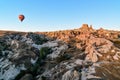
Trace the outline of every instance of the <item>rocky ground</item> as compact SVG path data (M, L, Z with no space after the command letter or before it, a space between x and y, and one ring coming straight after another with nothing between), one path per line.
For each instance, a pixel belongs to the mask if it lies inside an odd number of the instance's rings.
M120 80L120 62L119 64L120 58L120 31L105 30L101 28L97 30L93 29L91 25L90 28L87 24L83 24L81 28L72 30L68 30L51 32L40 32L32 33L16 32L12 32L0 31L0 80Z

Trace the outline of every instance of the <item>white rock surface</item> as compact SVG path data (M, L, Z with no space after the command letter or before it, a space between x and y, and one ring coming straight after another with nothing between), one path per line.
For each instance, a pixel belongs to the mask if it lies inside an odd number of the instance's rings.
M50 41L48 42L43 44L42 46L45 47L57 47L58 45L58 41Z
M0 62L0 80L2 79L5 80L12 80L19 74L21 70L26 70L26 69L22 63L19 67L15 67L15 65L12 65L12 64L9 60L5 59L4 58L4 62L3 60L1 61Z
M80 78L79 79L80 73L78 71L74 70L75 71L70 70L68 71L64 74L63 73L62 80L79 80Z
M65 44L59 47L52 48L53 52L47 56L50 57L52 59L54 59L58 57L62 50L63 52L65 50L69 47Z
M83 65L83 60L77 59L75 62L75 64L79 65Z

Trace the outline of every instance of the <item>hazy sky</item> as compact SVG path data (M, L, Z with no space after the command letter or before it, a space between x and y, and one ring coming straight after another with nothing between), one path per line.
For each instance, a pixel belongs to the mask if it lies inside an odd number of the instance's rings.
M71 29L78 28L84 23L86 23L90 25L92 24L94 28L98 29L98 28L102 27L107 29L111 29L120 30L120 0L1 0L0 3L0 29L3 30L8 30L27 31L51 31L56 30ZM20 14L24 14L25 16L25 20L22 22L21 23L18 19L18 15Z

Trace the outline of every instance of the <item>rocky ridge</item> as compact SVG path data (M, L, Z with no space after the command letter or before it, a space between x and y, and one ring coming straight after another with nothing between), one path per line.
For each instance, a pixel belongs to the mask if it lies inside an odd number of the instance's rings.
M87 24L83 24L81 28L72 30L68 30L51 32L46 32L26 33L12 32L8 33L2 32L2 36L0 38L0 80L118 80L120 79L119 75L120 65L119 63L120 59L120 33L119 31L115 31L105 30L101 28L97 30L93 29L92 25L88 26Z

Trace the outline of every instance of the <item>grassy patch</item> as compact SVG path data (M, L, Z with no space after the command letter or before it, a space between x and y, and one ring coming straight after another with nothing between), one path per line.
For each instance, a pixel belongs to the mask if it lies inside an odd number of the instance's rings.
M47 47L42 47L40 50L40 55L39 53L40 57L39 55L40 59L44 59L48 53L49 54L51 52L51 48Z

